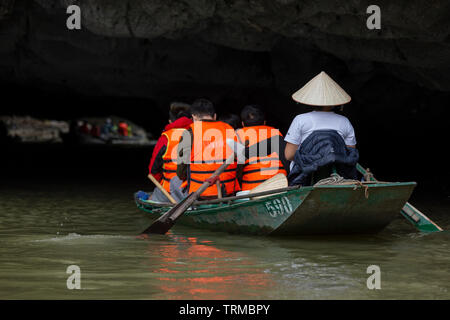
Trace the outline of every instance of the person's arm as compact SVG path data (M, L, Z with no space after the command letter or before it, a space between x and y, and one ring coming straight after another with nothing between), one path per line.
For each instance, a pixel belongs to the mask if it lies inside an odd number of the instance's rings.
M177 175L181 180L185 181L187 178L187 167L190 161L191 150L192 146L192 131L193 130L189 129L183 132L178 145L177 153L178 155L177 162Z
M185 181L187 178L187 165L182 163L177 165L177 171L176 173L179 178L183 181Z
M236 177L240 185L242 185L242 181L243 175L244 164L237 164L236 171Z
M159 157L162 162L162 155L164 154L166 147L167 143L167 139L166 136L162 135L158 140L153 150L152 155L148 169L149 170L149 174L151 174L159 181L161 181L162 177L162 163L163 162L159 163ZM163 149L164 147L164 150L161 154L161 149Z
M299 147L299 145L294 144L287 142L286 141L286 146L284 152L285 158L290 161L293 161L295 154Z
M163 157L164 153L166 152L167 146L162 146L159 151L156 155L152 165L151 168L150 173L156 178L155 174L162 174L163 170L163 162L164 164Z
M300 143L302 139L302 134L303 123L308 120L305 120L306 114L302 114L294 118L285 137L286 147L285 145L284 154L287 161L293 161L295 154L299 147Z
M286 172L287 172L288 175L290 171L290 163L288 159L287 159L285 155L286 145L287 144L282 136L278 136L279 149L277 153L278 153L280 161L281 161Z
M352 148L356 148L356 139L354 129L350 121L347 118L347 125L346 134L344 138L344 140L346 144L347 147Z

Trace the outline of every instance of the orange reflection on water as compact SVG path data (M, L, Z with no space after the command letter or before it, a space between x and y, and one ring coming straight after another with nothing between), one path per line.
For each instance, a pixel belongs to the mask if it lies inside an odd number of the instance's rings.
M265 290L273 284L269 274L265 273L262 267L257 266L255 261L242 252L234 252L220 249L211 245L212 241L200 241L194 237L186 237L169 234L172 243L165 243L155 248L154 243L149 250L152 256L152 265L158 265L152 272L156 274L157 285L161 290L161 298L178 299L224 299L257 298L260 291Z

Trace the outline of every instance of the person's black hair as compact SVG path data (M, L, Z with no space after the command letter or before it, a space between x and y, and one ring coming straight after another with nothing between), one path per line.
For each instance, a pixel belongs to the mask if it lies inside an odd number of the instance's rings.
M190 105L185 103L179 102L172 102L170 106L169 114L169 118L172 122L182 117L185 117L190 118L191 116L190 109Z
M240 118L237 114L233 114L229 113L230 114L226 114L219 117L219 121L225 122L226 123L233 127L235 129L237 129L241 127L241 122Z
M191 108L190 110L192 115L201 116L209 116L213 117L216 112L215 111L214 106L212 102L206 99L201 98L196 100L192 103Z
M248 105L243 108L243 109L241 113L241 117L242 121L244 124L244 126L252 126L263 125L265 120L265 116L264 113L261 108L257 105Z

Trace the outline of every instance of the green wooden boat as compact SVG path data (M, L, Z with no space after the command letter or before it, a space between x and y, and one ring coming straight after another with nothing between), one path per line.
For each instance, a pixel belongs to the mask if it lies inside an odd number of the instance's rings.
M363 185L329 185L305 187L290 187L277 190L275 195L271 190L271 194L261 193L265 197L251 200L243 199L249 195L205 201L198 201L177 220L177 224L199 228L233 233L257 235L290 236L320 234L338 234L373 233L381 230L397 217L407 202L416 186L416 182L398 182L394 183L367 182ZM150 217L157 218L171 208L170 204L160 204L147 200L141 200L136 192L135 199L138 208L148 213Z

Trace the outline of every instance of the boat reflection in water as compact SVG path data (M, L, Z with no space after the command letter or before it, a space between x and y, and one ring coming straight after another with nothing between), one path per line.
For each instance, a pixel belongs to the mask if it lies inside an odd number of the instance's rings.
M164 244L157 246L153 244L149 245L148 252L151 256L152 270L156 277L152 279L152 286L156 285L160 294L154 298L159 299L169 298L174 299L238 299L242 294L247 298L258 298L261 291L266 291L274 284L269 274L265 273L263 267L242 252L234 252L220 249L214 246L211 240L200 240L195 237L186 237L169 232Z

